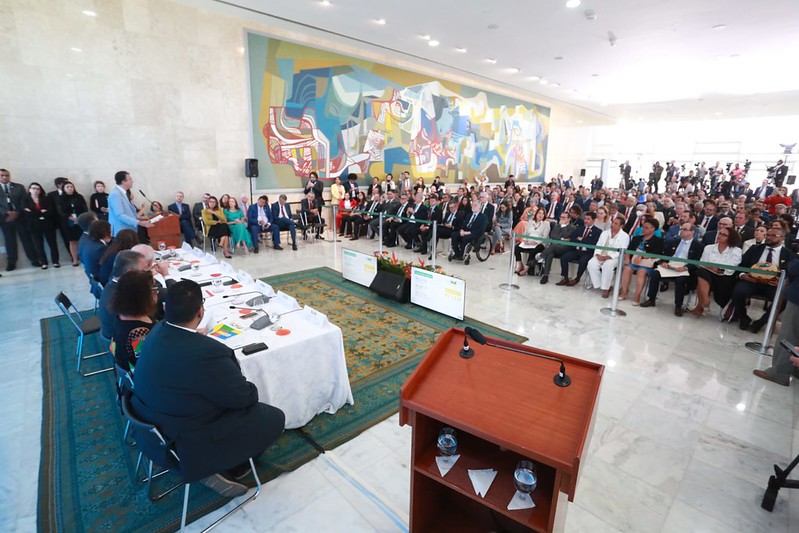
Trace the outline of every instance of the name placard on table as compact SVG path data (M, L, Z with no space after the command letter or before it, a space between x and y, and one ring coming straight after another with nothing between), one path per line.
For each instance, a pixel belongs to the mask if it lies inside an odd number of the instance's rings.
M412 303L419 305L460 320L464 319L465 305L465 280L413 267L411 271L411 294L410 299Z

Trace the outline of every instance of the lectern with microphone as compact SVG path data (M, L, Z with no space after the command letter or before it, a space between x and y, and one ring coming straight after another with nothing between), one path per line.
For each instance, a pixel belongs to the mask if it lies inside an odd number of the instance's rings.
M604 366L599 364L521 344L485 336L476 329L461 330L453 328L444 333L401 388L400 423L412 425L410 531L561 531L565 522L566 500L573 501L582 460L591 436ZM536 507L517 510L506 509L515 492L513 476L516 465L522 460L532 460L537 468L537 487L531 494ZM454 428L458 436L458 462L442 477L436 462L438 433L444 426ZM497 473L485 497L475 494L468 470L494 469Z

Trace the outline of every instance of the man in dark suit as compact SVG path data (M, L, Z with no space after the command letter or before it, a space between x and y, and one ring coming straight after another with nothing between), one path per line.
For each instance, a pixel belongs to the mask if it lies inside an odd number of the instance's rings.
M395 194L395 189L389 189L383 196L380 203L376 209L377 213L383 213L383 222L382 228L384 232L386 228L385 223L385 219L388 215L397 211L400 207L400 203ZM372 232L370 238L374 238L379 235L381 220L379 214L377 216L373 216L368 222L368 230ZM383 235L383 239L385 239L385 235Z
M192 215L187 204L183 204L184 196L183 192L178 191L175 196L175 202L168 205L168 211L169 211L178 215L180 227L185 241L190 244L196 241L199 246L203 243L196 233L192 221Z
M406 216L412 220L406 221L400 224L397 228L397 234L403 238L406 242L405 249L411 249L414 238L418 233L420 224L417 220L428 220L428 208L424 204L424 192L418 191L414 199L414 204L412 208L408 208Z
M441 229L443 211L442 204L440 204L437 195L431 195L429 199L429 207L427 211L426 217L430 224L420 224L414 226L414 233L410 236L417 242L417 246L413 251L423 254L427 254L427 244L432 236L433 223L437 223L436 230L438 240Z
M452 250L449 255L451 259L463 260L463 255L465 246L483 235L488 227L488 222L486 216L480 212L480 201L475 199L471 203L472 210L472 214L465 218L462 229L452 232L451 236Z
M787 175L788 170L788 166L784 164L783 160L779 160L774 168L774 183L777 188L781 188Z
M148 267L148 263L145 257L140 253L130 250L122 250L116 255L110 279L103 289L102 293L99 299L97 310L97 315L100 320L101 328L100 332L101 336L110 341L112 338L118 317L111 308L111 303L119 278L129 271L145 271Z
M574 286L579 282L586 269L588 262L594 254L594 249L583 247L570 247L570 250L564 253L560 257L562 279L555 285L564 286ZM585 214L583 218L585 227L581 233L576 234L575 242L579 242L588 245L596 245L602 232L594 223L596 218L596 213L590 212ZM573 261L578 261L578 268L576 277L573 279L568 278L569 268L569 263Z
M697 233L697 227L687 222L680 225L680 240L665 247L663 255L674 257L672 261L660 261L659 266L679 273L688 272L687 276L683 275L672 277L662 277L657 267L651 275L646 299L640 306L645 308L655 306L661 283L674 282L675 286L674 302L675 306L674 312L675 316L683 316L683 302L686 289L691 290L696 286L696 278L697 266L692 264L679 264L683 259L700 260L704 247L696 237Z
M381 204L381 194L376 186L372 195L372 200L363 205L358 205L358 210L363 210L364 213L351 213L347 214L342 217L342 228L346 228L347 224L352 224L352 236L350 240L358 240L360 236L362 225L367 225L376 216L365 213L373 213L379 212L378 209Z
M571 241L575 236L578 230L576 226L571 223L571 219L569 213L561 213L559 223L553 225L550 231L549 238L554 240ZM552 262L554 258L558 258L574 248L567 245L557 244L552 244L545 248L541 255L544 262L540 282L540 284L547 284ZM532 267L536 257L531 257L528 261L528 268ZM595 213L586 213L586 216L592 215L592 225L595 218Z
M110 223L104 220L98 220L95 218L84 235L82 235L78 250L78 256L81 263L88 278L98 280L100 269L99 261L111 240L111 228ZM80 224L80 218L88 213L82 213L79 218L79 226ZM100 293L94 295L99 298Z
M409 207L411 209L415 206L410 199L410 195L403 191L400 195L399 205L389 211L388 208L385 212L383 223L383 244L387 247L393 247L397 245L397 229L404 222L397 217L407 216Z
M309 192L313 192L315 196L317 203L321 206L325 206L324 202L323 195L324 184L319 180L318 174L313 170L309 175L309 180L306 184L304 190L304 194L307 196Z
M729 217L719 217L717 224L717 229L712 231L706 231L702 238L702 242L703 246L711 245L716 243L719 231L733 227L733 219Z
M620 172L622 180L622 188L626 189L628 190L632 188L631 171L631 166L629 163L629 159L620 165Z
M697 226L703 229L703 234L710 231L716 231L718 224L718 218L716 215L717 206L714 200L709 199L704 202L704 213L697 220Z
M57 207L60 203L60 198L63 194L63 187L69 180L64 177L55 177L54 182L55 190L48 193L47 197L52 208L50 215L51 215L51 223L56 227L57 227L62 238L64 245L69 253L69 239L66 231L66 227L59 223L59 216Z
M733 227L739 234L741 238L741 242L754 238L754 229L749 221L745 211L736 212L733 222Z
M245 493L247 488L236 481L248 473L248 460L260 455L284 431L285 415L280 409L258 402L258 389L243 376L233 350L213 338L198 334L197 329L204 315L202 290L195 281L187 280L175 283L168 288L165 321L155 326L141 344L141 354L134 377L135 389L132 404L139 417L155 425L168 441L172 442L179 458L178 471L188 483L200 481L221 494L231 497Z
M488 227L489 229L493 227L493 224L495 212L495 206L489 202L489 195L487 191L483 191L479 193L480 208L480 212L484 214L488 222Z
M769 185L768 179L764 179L761 186L756 189L755 190L753 195L755 198L764 199L771 196L774 191L774 187Z
M452 200L443 207L442 206L440 223L437 227L436 236L436 247L438 241L450 239L453 232L460 229L462 219L459 215L458 210L458 201ZM422 235L424 242L423 249L428 250L429 243L432 238L432 231L428 231ZM432 255L435 250L432 250L428 259L432 259Z
M756 334L765 324L768 318L767 312L753 322L746 312L746 302L751 297L757 295L773 300L780 275L767 278L757 277L747 273L741 273L731 295L735 311L734 317L740 320L740 330L750 329ZM740 267L751 268L758 263L768 263L778 266L781 272L787 269L789 261L796 260L796 256L784 245L785 233L782 229L773 227L768 229L764 243L750 247L743 256Z
M300 215L302 220L303 239L309 227L315 228L315 233L314 238L323 240L322 231L324 231L325 221L321 216L321 209L323 204L313 191L309 191L301 201L300 207L301 211Z
M287 202L287 196L284 194L280 194L278 202L271 205L273 222L279 229L276 240L272 241L280 246L280 231L288 230L290 233L292 244L292 250L297 251L296 238L296 227L294 222L291 217L291 211L290 206Z
M194 204L192 208L192 214L194 221L194 226L197 228L201 228L202 213L203 209L207 208L208 202L210 198L210 193L204 193L201 201Z
M0 224L5 240L7 259L6 272L15 270L18 257L17 234L22 242L25 253L34 266L41 266L37 259L31 238L23 221L20 217L23 207L23 203L26 196L26 190L22 185L11 182L11 176L9 171L5 169L0 169Z
M357 180L359 175L353 173L348 174L346 183L344 183L344 187L347 198L353 199L357 198L358 188Z
M280 238L280 228L274 222L272 209L268 204L268 197L265 195L261 195L255 204L249 206L247 213L247 226L250 233L254 249L254 253L259 253L260 233L270 232L272 236L273 248L280 251L284 248L279 244Z

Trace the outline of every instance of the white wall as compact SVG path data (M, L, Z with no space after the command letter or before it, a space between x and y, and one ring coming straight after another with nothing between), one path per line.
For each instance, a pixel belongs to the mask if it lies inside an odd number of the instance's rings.
M243 160L250 155L249 118L244 50L244 28L249 28L279 37L331 49L441 76L441 72L357 46L237 17L240 12L228 10L234 17L164 0L107 0L83 3L70 0L4 0L0 7L0 131L0 166L10 169L14 180L25 184L36 179L51 189L53 177L64 175L75 181L79 191L88 196L92 180L101 179L111 184L115 170L126 169L134 175L135 189L142 188L150 198L170 202L176 189L183 189L191 200L205 191L239 193L249 190L243 174ZM597 124L602 119L573 107L535 98L535 102L552 107L548 176L560 171L569 174L580 167L580 153L586 149L587 132L574 128L577 120ZM532 96L503 91L503 87L452 76L452 80L530 100ZM83 16L83 9L95 9L98 17ZM214 7L210 2L198 1L193 4Z

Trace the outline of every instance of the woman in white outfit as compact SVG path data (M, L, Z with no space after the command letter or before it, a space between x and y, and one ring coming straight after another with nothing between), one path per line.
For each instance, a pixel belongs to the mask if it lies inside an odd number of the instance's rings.
M529 267L522 260L521 254L524 252L530 254L530 259L545 249L546 245L534 238L549 238L551 224L546 219L546 210L542 207L538 207L533 215L533 208L528 208L522 218L522 220L517 226L515 230L516 234L523 234L527 236L522 238L515 248L516 268L516 273L520 276L524 276L528 273Z
M619 251L609 251L597 249L587 265L587 271L593 287L601 289L603 298L609 297L614 271L618 264ZM618 215L612 219L610 229L603 231L596 245L616 249L626 249L629 244L629 235L622 230L625 220L624 215Z

